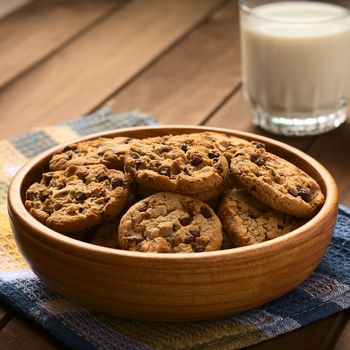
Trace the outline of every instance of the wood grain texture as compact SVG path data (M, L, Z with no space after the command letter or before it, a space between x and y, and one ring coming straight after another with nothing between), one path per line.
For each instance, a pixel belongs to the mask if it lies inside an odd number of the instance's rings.
M276 338L272 341L264 342L248 348L251 350L286 350L290 349L321 350L326 350L333 349L333 347L338 335L338 328L344 321L345 316L342 314L336 314L327 318L310 324L292 332L281 335ZM341 348L338 350L346 350Z
M342 333L339 338L334 348L334 350L348 350L350 347L350 310L343 314L346 314L346 323Z
M1 302L0 303L0 329L3 328L12 317L14 315L14 311L8 306L5 304Z
M89 26L100 18L108 13L120 3L119 1L104 0L92 3L91 0L83 1L37 0L12 15L0 21L0 86L6 83L31 66L41 60L76 35L85 28Z
M181 0L177 1L165 0L136 0L94 28L66 47L54 56L0 92L1 136L12 134L14 129L18 132L22 132L33 126L56 123L74 117L85 114L92 109L146 66L151 61L193 27L196 23L209 14L212 9L219 4L222 0L197 0L193 1ZM14 126L14 119L18 121ZM12 128L5 127L11 124Z
M26 319L19 315L16 315L0 332L0 349L7 350L13 349L42 350L52 350L65 349L65 347L55 339L45 332L43 332L43 329L27 319Z
M164 124L174 123L179 124L198 124L221 103L222 99L229 94L240 79L240 63L238 21L238 7L236 2L231 1L219 9L186 38L166 53L162 58L158 60L139 77L133 81L124 89L112 97L105 105L115 110L128 110L136 108L155 114L158 120Z
M33 0L0 0L0 19L1 19L10 14L11 14L20 8L26 5L32 1Z

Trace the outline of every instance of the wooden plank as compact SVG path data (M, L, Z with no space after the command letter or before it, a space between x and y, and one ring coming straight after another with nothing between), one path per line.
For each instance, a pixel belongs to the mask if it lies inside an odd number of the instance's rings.
M150 67L138 78L126 86L124 90L114 96L105 104L115 110L128 110L136 108L155 114L158 120L164 124L198 124L229 94L240 79L239 34L238 29L235 25L238 21L238 7L236 2L232 1L218 10L184 40L170 50L159 60Z
M20 8L32 1L33 0L0 0L0 19L1 19L10 14L11 14Z
M63 45L83 30L95 23L122 2L120 1L113 2L109 0L95 1L93 5L90 0L86 1L78 1L39 0L32 3L18 11L14 14L0 21L0 87L33 65L37 63L55 50Z
M55 339L42 329L31 321L28 320L17 314L4 328L0 330L0 349L13 350L17 349L36 350L50 350L65 349L65 347Z
M334 348L334 350L349 350L350 346L350 312L348 309L347 314L347 322L341 335L336 344Z
M13 312L7 305L0 302L0 329L5 326L10 319L11 319L14 314L14 310Z
M314 350L324 350L333 348L334 340L337 336L337 332L345 317L343 314L336 314L320 321L315 322L308 325L295 331L281 335L271 341L261 343L251 347L248 349L255 350L278 350L282 349L287 350L301 349Z
M321 162L331 173L335 179L339 189L339 198L340 202L350 207L350 157L349 153L350 147L350 123L349 121L337 129L331 132L317 137L307 151L308 155L309 154Z
M242 88L241 88L204 124L210 126L215 126L251 132L269 137L286 143L303 150L309 146L313 139L312 137L288 137L270 134L252 124L251 117L248 105L244 99Z
M209 14L222 0L181 0L177 1L151 0L147 1L136 0L79 38L42 64L0 92L0 113L1 117L0 128L1 132L0 137L9 136L27 130L31 127L58 122L86 113L91 110L124 84L193 27L197 23Z

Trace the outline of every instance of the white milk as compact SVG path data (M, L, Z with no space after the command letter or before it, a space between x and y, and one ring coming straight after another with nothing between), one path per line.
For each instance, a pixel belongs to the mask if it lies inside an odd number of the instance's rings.
M271 115L290 117L299 117L322 114L339 109L349 100L350 94L350 17L346 9L336 5L322 3L303 1L294 2L286 1L257 6L251 10L251 14L243 12L241 16L241 31L243 74L243 79L247 95L252 106L261 109Z

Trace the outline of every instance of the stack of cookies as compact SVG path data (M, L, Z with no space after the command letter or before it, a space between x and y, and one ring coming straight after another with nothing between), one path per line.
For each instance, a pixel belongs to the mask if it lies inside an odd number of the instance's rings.
M295 229L317 213L324 202L324 197L316 181L291 163L267 151L264 144L213 132L190 134L170 135L141 139L133 139L125 137L103 138L73 144L55 153L49 163L50 171L43 174L40 183L35 183L27 190L25 205L30 214L50 228L71 237L106 247L144 252L175 253L187 253L211 251L260 243L282 235Z

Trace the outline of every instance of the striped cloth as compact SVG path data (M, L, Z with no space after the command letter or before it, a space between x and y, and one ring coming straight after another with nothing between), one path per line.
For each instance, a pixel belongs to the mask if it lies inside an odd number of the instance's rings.
M32 273L18 252L10 230L6 209L6 191L11 178L25 161L46 149L61 142L66 142L78 136L115 128L138 125L152 125L157 123L152 117L135 112L117 116L108 110L103 110L98 113L57 126L44 128L33 131L9 141L0 141L0 226L1 230L0 243L0 298L36 322L67 346L74 349L216 349L239 349L277 336L296 329L309 323L350 307L350 209L340 205L338 219L333 239L325 257L315 272L301 285L290 293L275 301L248 312L211 321L172 323L143 322L122 319L89 310L68 300L51 290Z

